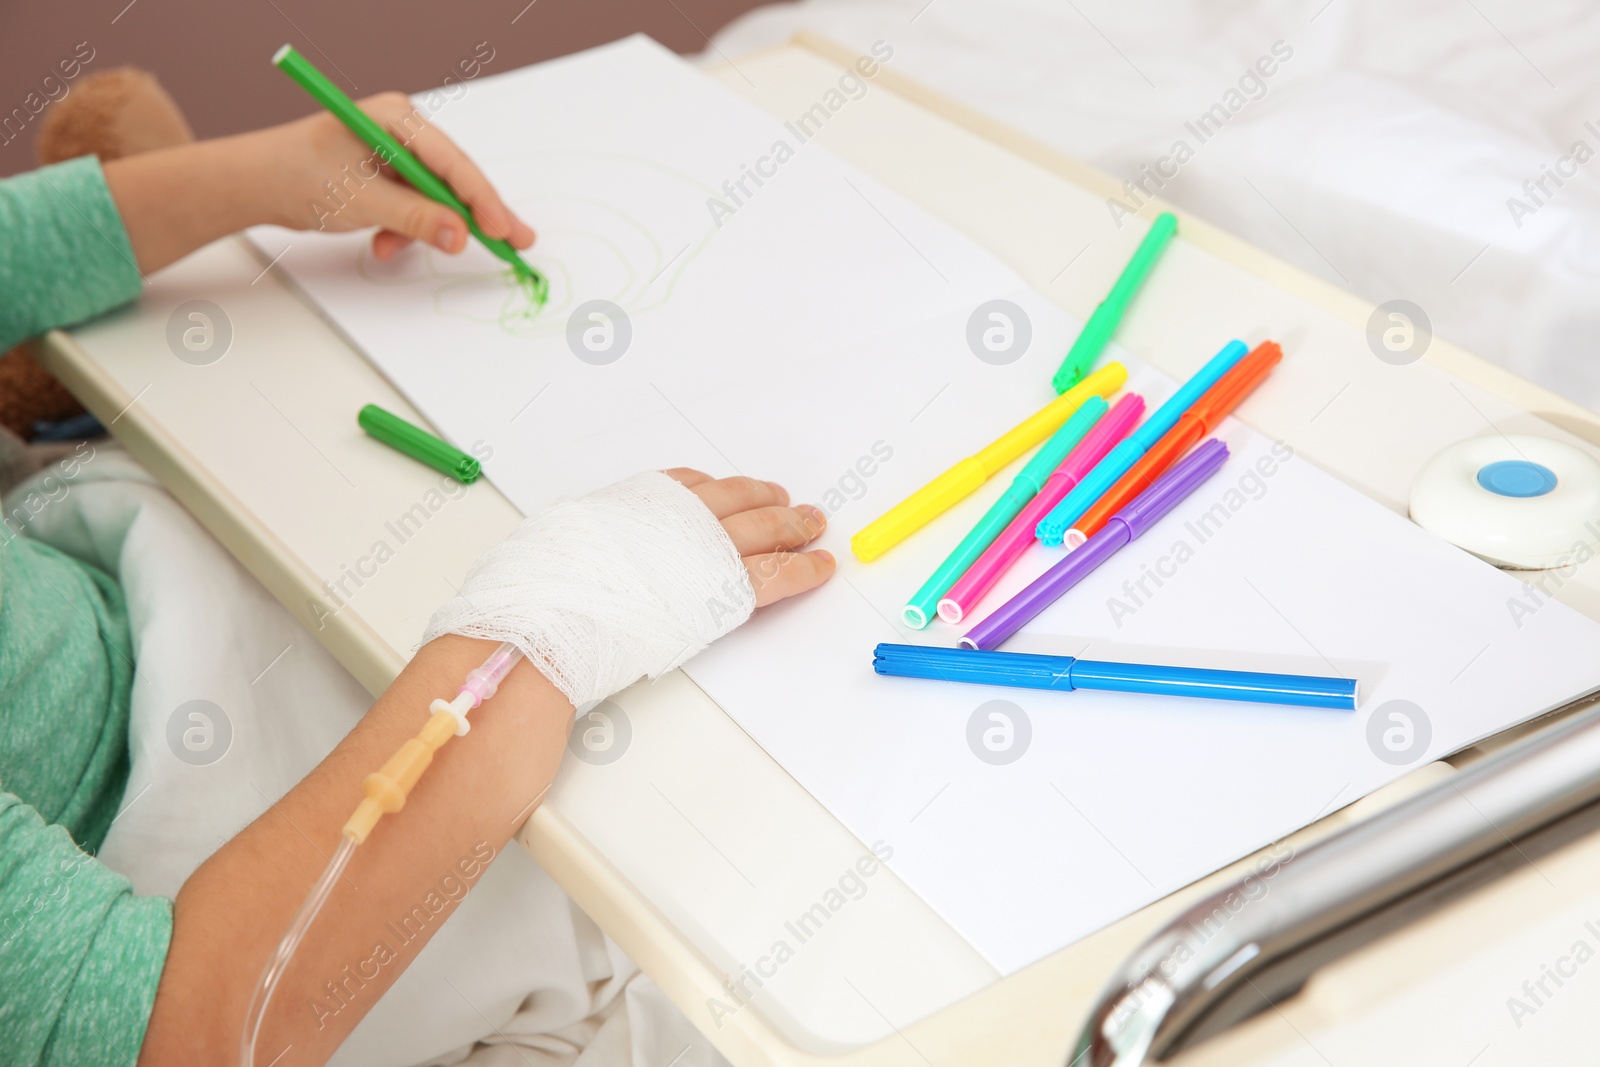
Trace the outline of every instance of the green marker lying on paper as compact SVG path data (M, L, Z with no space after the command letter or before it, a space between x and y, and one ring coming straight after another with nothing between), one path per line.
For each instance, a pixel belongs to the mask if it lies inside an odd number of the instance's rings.
M536 305L542 308L548 297L548 281L542 274L526 263L509 242L486 236L474 221L469 207L437 176L292 46L285 44L273 56L273 64L289 76L376 153L380 161L392 167L398 175L419 192L458 213L467 224L471 233L492 253L510 265Z

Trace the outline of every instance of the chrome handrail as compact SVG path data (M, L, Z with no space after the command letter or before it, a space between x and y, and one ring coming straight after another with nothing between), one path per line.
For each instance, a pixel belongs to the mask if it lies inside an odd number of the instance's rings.
M1119 969L1095 1004L1067 1063L1068 1067L1137 1067L1176 1052L1210 1011L1276 963L1463 870L1600 798L1600 702L1537 730L1368 819L1336 831L1266 871L1257 870L1209 895L1148 938ZM1559 710L1580 708L1594 699L1591 693Z

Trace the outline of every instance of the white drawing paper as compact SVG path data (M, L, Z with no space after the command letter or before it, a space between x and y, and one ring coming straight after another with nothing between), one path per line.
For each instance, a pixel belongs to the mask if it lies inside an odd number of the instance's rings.
M525 512L648 467L686 466L773 479L827 510L839 574L826 588L766 610L685 668L775 759L865 842L888 841L896 871L1003 972L1011 972L1444 754L1591 688L1597 626L1557 603L1517 613L1518 582L1446 545L1233 419L1221 430L1234 454L1212 481L1007 643L1008 650L1359 678L1363 702L1356 713L1093 693L1058 694L876 677L870 663L880 640L953 644L960 627L903 628L899 608L1015 473L1016 466L880 560L864 566L849 555L848 536L960 457L971 454L1054 397L1048 381L1079 326L974 242L641 38L476 83L434 115L541 233L529 260L551 277L551 304L533 315L496 260L477 247L455 258L415 249L388 265L370 260L364 235L253 234L300 288L449 438L484 455L491 480ZM1026 317L1027 350L1013 362L975 355L970 330ZM1060 556L1037 545L972 614L980 619ZM1175 386L1162 374L1132 364L1133 382L1154 408ZM996 300L1023 310L997 321L975 311ZM607 300L627 316L576 314Z

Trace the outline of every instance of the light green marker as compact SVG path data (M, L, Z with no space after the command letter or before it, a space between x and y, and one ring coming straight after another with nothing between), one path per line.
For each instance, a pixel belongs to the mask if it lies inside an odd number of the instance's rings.
M1109 342L1140 286L1176 232L1177 220L1173 214L1165 212L1157 216L1109 294L1096 308L1077 337L1051 382L1058 393L1064 392L1083 378Z
M1045 442L1019 473L1009 487L922 586L902 611L907 626L923 629L934 616L939 601L1038 493L1050 476L1078 443L1108 410L1108 403L1101 397L1092 396Z
M285 44L273 56L272 63L294 80L353 133L376 152L379 159L393 168L408 184L427 197L450 208L463 218L473 236L495 255L511 265L518 279L538 306L543 306L548 297L548 282L542 274L527 264L508 241L487 237L474 221L469 207L439 178L292 46Z

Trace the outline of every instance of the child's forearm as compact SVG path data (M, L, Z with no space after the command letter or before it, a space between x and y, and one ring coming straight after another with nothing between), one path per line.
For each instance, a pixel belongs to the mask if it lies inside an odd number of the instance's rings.
M256 133L199 142L135 155L105 164L105 177L142 273L148 274L221 237L258 224L277 222L270 200L261 189L268 176L264 171L275 164L263 154L264 134Z
M462 895L452 890L480 878L487 855L498 854L553 780L574 712L569 701L540 674L524 662L503 682L497 695L472 715L472 730L444 746L400 813L387 817L358 851L284 976L262 1028L257 1063L271 1063L292 1043L294 1064L324 1062L447 918ZM233 1062L253 985L306 894L340 841L340 828L361 798L361 781L422 727L434 697L451 698L465 675L495 648L491 643L446 636L424 647L356 729L309 776L205 863L184 885L176 902L173 938L139 1063L144 1064ZM392 933L421 906L430 919L408 924L421 935L403 943Z
M526 662L518 665L473 718L470 733L445 745L400 812L383 821L359 850L287 970L264 1023L256 1062L270 1065L292 1044L294 1065L323 1063L447 918L461 894L451 887L478 878L486 855L499 852L553 779L565 748L575 700L669 670L682 652L733 628L758 606L806 591L826 581L836 566L829 553L805 549L825 528L825 515L811 506L792 507L782 486L749 478L713 479L699 471L681 469L641 474L561 505L558 518L535 517L473 564L460 597L481 582L485 605L513 590L506 616L454 617L454 600L429 623L446 635L427 643L356 729L300 784L205 863L184 885L176 901L173 936L139 1063L230 1063L236 1054L250 996L264 965L339 843L341 827L362 797L361 782L424 726L432 699L454 697L465 676L494 650L496 644L449 634L508 630L520 648L538 647L545 669L564 677L561 690ZM674 636L630 643L611 630L614 619L584 615L589 603L622 595L667 609L655 626ZM547 552L591 579L592 591L553 605L564 622L522 609L544 597L559 601L533 560ZM655 554L621 560L590 533L601 520L612 534L652 547ZM634 658L603 671L588 661L590 639ZM719 609L708 633L690 617L714 605ZM392 934L420 909L429 921L412 923L404 943Z

